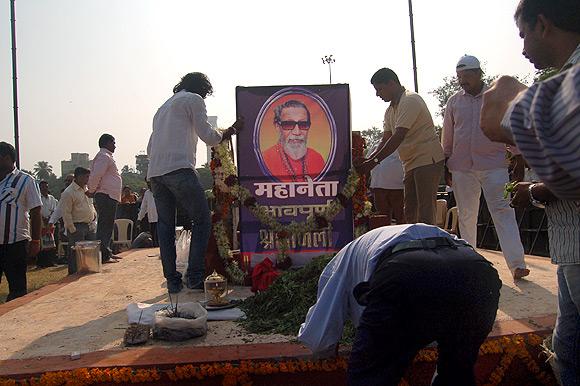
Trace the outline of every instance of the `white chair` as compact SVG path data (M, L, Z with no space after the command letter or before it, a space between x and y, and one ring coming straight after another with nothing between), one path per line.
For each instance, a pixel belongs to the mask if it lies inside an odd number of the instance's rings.
M116 219L114 223L113 242L112 240L113 245L127 245L127 249L131 247L133 230L133 221L129 219Z
M456 234L458 233L458 209L456 206L451 208L447 211L444 227L443 229L449 233Z
M447 201L444 199L438 199L436 203L436 225L441 228L445 227L446 216L447 210Z

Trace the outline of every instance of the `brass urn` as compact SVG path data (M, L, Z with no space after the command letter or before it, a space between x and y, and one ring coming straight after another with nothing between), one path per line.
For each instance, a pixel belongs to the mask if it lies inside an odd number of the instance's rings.
M219 274L215 271L205 279L204 284L205 296L208 306L221 306L229 303L227 296L228 292L227 283L227 279L223 276Z

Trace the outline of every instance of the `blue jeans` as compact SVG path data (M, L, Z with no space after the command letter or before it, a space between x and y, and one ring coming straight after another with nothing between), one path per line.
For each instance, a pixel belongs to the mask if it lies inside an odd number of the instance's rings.
M211 221L209 209L204 192L193 169L180 169L165 175L151 178L151 187L158 213L157 234L159 243L164 276L169 283L176 284L181 280L181 276L176 269L175 222L177 204L184 210L192 224L191 237L186 280L193 285L203 282L205 274L205 254L211 230Z
M556 362L557 368L561 381L564 386L580 386L580 264L574 264L572 265L559 265L557 271L558 284L559 288L558 297L558 312L555 329L553 335L553 346L556 356Z

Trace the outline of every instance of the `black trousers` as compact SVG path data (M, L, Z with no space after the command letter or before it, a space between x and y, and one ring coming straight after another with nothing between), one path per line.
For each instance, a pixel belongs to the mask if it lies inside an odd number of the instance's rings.
M348 382L350 386L374 385L381 386L398 385L406 369L418 352L431 342L437 342L439 354L437 365L437 375L432 384L438 386L475 386L474 368L480 346L491 330L497 312L501 282L494 268L480 264L459 262L439 268L430 264L427 270L413 265L396 272L391 283L384 285L385 291L378 290L370 293L354 342L348 369ZM469 247L455 248L442 247L435 250L418 250L398 252L410 256L439 258L443 255L478 254ZM410 270L405 274L404 269Z
M0 281L2 277L3 272L8 282L9 292L6 300L7 302L16 298L23 296L27 293L27 277L26 279L27 265L26 259L27 257L27 240L23 240L12 244L6 244L0 245Z
M111 259L112 252L111 245L117 206L118 202L107 195L103 193L96 193L94 197L94 201L97 212L98 218L96 235L97 239L101 241L101 253L103 262Z

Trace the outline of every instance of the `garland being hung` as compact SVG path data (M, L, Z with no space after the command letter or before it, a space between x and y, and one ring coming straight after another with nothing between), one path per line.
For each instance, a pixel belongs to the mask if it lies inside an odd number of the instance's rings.
M367 189L359 185L363 182L353 167L349 172L346 183L341 192L332 200L325 205L322 212L309 215L305 221L299 222L293 221L287 224L280 223L268 210L266 206L259 205L250 191L239 184L236 168L232 160L229 143L225 142L214 147L215 157L210 164L213 176L217 199L221 198L220 212L215 212L212 221L214 225L214 233L219 253L226 265L226 271L235 279L243 279L244 274L237 263L232 261L229 238L224 223L224 219L229 213L231 206L236 200L247 208L260 222L276 232L279 262L286 259L291 236L314 231L330 227L330 223L339 212L349 204L349 200L359 191ZM367 231L361 227L363 218L368 218L372 206L364 194L357 194L355 205L360 210L356 214L359 224L357 233Z

